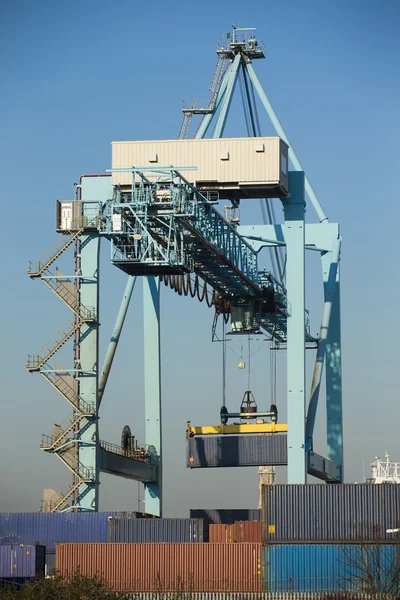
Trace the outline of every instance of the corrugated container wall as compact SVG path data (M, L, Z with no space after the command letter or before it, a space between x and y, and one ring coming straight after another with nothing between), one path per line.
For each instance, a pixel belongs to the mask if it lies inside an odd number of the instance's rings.
M368 577L368 582L371 590L375 585L377 590L383 591L384 582L397 571L400 563L400 546L378 545L359 546L355 545L322 545L308 544L284 545L271 545L264 548L264 568L265 590L272 592L302 593L311 592L359 592L361 587L361 579Z
M44 546L36 545L0 545L0 579L30 578L34 578L38 576L44 576L45 572L45 559L46 551Z
M273 137L171 140L131 141L116 141L112 143L112 169L131 168L133 164L138 167L155 168L170 165L175 166L179 172L179 167L197 167L196 170L182 170L183 176L193 185L211 182L214 189L220 189L219 184L225 187L245 187L262 183L272 187L277 198L286 194L288 189L288 147L278 136ZM112 172L112 185L131 185L132 175L128 172ZM264 196L270 196L268 190L264 190ZM225 197L221 189L221 198Z
M55 552L56 542L108 542L108 518L126 515L134 519L135 513L119 513L115 512L91 513L0 513L0 544L43 544L48 552Z
M236 543L251 542L262 543L262 523L258 521L240 521L231 525L215 524L209 524L209 543Z
M115 591L148 592L156 591L161 592L168 591L217 592L226 591L251 592L263 590L262 567L262 545L256 544L110 544L58 544L56 552L56 565L61 574L65 576L79 570L82 575L93 575L98 574L104 578Z
M400 524L400 485L347 484L333 485L309 484L305 485L286 485L264 486L264 507L265 543L322 542L354 542L363 541L393 543L393 534L387 533L388 529L398 528Z
M180 519L176 518L162 519L129 519L109 518L109 542L122 543L174 543L197 542L203 542L203 519Z
M258 521L244 521L240 522L236 522L233 527L234 527L234 541L238 543L249 542L262 543L262 523Z
M234 536L234 525L216 524L209 524L209 528L208 539L209 543L231 543L235 541Z
M187 468L251 466L262 466L279 465L283 466L287 464L287 434L275 434L270 436L260 435L250 435L246 436L234 435L199 436L186 438Z

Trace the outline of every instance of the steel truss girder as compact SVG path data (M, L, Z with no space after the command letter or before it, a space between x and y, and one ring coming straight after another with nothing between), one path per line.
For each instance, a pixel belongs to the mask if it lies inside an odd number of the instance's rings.
M230 223L212 206L212 202L186 181L179 172L168 167L157 167L154 173L164 175L153 181L148 180L152 175L149 168L145 172L132 168L133 182L130 197L121 202L121 193L106 203L102 213L101 231L112 240L112 262L130 274L153 275L194 272L225 298L238 305L248 305L258 319L262 319L264 328L271 336L283 342L286 338L285 289L268 273L258 272L257 254ZM272 291L278 311L271 312L267 308L266 300ZM118 232L113 227L115 214L121 218ZM140 185L136 184L139 177Z

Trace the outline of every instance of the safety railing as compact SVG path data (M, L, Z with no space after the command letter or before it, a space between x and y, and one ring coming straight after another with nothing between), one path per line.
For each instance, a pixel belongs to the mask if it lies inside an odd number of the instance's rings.
M67 383L63 375L51 369L49 364L45 363L45 368L42 368L41 373L73 407L85 414L94 414L95 410L95 402L88 402L82 399L76 392L72 386ZM67 371L65 374L68 375Z
M112 453L129 458L146 462L149 458L151 454L150 446L143 445L139 445L132 449L124 449L120 446L106 441L100 441L100 446L105 450Z
M44 271L47 268L75 241L83 231L82 228L71 235L71 232L64 232L69 236L66 240L64 236L58 240L40 257L38 261L29 261L28 266L28 275L32 277L39 277Z

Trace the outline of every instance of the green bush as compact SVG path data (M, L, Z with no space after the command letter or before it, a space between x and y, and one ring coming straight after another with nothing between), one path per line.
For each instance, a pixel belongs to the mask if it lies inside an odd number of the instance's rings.
M53 577L47 578L43 578L25 582L22 586L14 586L11 588L0 589L0 600L116 600L117 595L109 589L108 585L100 577L88 577L77 573L66 579L57 574Z

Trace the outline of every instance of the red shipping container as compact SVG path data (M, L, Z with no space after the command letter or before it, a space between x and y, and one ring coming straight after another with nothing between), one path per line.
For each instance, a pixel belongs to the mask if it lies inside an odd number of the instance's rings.
M234 523L234 531L233 535L234 541L240 543L247 542L262 543L262 523L258 521L240 521Z
M231 543L235 541L235 529L234 525L216 524L209 524L209 543Z
M257 592L263 590L262 563L262 545L253 543L235 544L182 543L144 544L131 544L101 543L99 544L57 544L56 553L56 567L63 576L68 576L79 570L81 574L92 576L97 574L107 581L112 589L119 592L173 592L182 591L205 592Z

